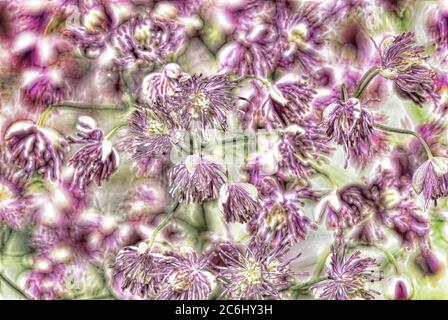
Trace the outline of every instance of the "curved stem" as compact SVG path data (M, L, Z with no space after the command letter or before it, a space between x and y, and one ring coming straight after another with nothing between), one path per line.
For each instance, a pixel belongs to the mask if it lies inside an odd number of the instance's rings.
M349 97L346 85L344 84L342 84L341 89L341 96L344 102L348 102L346 101L350 98Z
M127 126L127 124L122 124L118 125L113 128L108 132L104 138L105 140L110 138L111 137L116 133L123 128Z
M388 251L380 246L377 245L372 243L373 244L359 244L365 247L376 249L376 250L381 252L387 259L392 265L394 269L396 274L399 275L401 274L400 269L396 260L394 256Z
M426 142L420 134L416 132L411 130L401 129L391 127L376 123L374 123L374 127L381 130L389 132L397 133L402 134L407 134L412 135L418 139L424 148L428 158L430 161L433 157L433 155L430 149L430 148Z
M156 228L152 234L152 235L148 243L148 250L152 247L158 234L171 220L174 216L179 205L179 203L176 204L176 205L165 218Z
M367 71L363 76L361 79L359 84L355 90L355 91L353 95L355 98L359 98L365 89L374 78L379 74L380 70L381 69L377 67L373 67Z
M290 287L290 289L294 290L298 290L302 289L307 288L322 281L327 280L327 277L318 277L320 278L316 278L304 283L295 285Z
M48 106L42 113L39 118L37 123L36 124L37 127L41 127L44 126L47 119L50 115L53 110L53 106Z
M28 300L28 298L26 294L12 281L2 273L0 271L0 281L4 282L5 283L15 292L22 297Z

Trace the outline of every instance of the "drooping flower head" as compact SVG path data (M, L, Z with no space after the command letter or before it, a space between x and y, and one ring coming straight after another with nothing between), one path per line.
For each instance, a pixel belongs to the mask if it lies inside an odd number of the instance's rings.
M180 66L174 63L169 63L163 67L163 70L159 73L151 73L146 76L145 77L142 82L141 95L142 100L150 104L155 102L158 100L165 100L174 95L179 85L179 81L184 77L188 76L187 74L182 72Z
M370 258L363 258L360 251L356 251L348 255L345 244L341 248L333 245L332 252L331 261L328 272L328 279L311 288L315 290L317 298L328 300L346 300L359 298L368 300L373 299L378 292L368 288L367 285L371 282L377 281L381 279L378 273L378 265L374 259Z
M155 299L168 300L206 300L212 289L211 280L211 274L206 269L208 266L208 257L199 255L191 250L179 253L167 252L160 261L160 266L162 274L162 284L158 293Z
M448 159L440 157L435 157L428 160L421 165L414 173L412 182L415 192L418 194L422 193L425 200L425 207L427 208L430 200L434 200L436 204L438 199L448 195Z
M63 158L68 149L66 141L54 130L50 128L37 126L31 121L19 121L12 124L8 129L5 135L6 145L6 158L8 162L18 166L20 175L29 176L35 173L43 174L46 179L59 180Z
M184 81L180 82L179 87L175 95L167 101L168 111L170 115L174 117L177 123L185 129L198 129L204 132L208 129L221 129L225 130L227 127L227 113L235 108L235 100L230 90L235 89L236 83L230 80L227 75L217 75L209 77L198 75L194 75Z
M345 155L345 167L347 167L350 153L354 153L358 158L362 159L370 155L370 141L373 130L374 118L373 114L368 110L362 106L359 100L355 98L351 98L347 101L338 101L328 106L324 111L324 123L326 130L327 136L344 147Z
M189 156L182 162L173 166L168 173L169 182L171 195L181 202L190 203L200 203L208 199L216 199L219 194L219 190L226 181L225 170L223 166L218 159L211 156L202 156L195 154Z
M448 26L448 7L443 3L431 8L431 9L427 16L426 24L426 28L433 39L435 43L436 51L439 55L444 63L448 57L448 34L447 30Z
M211 255L211 261L213 268L217 273L217 279L222 285L224 289L222 297L241 300L246 299L284 299L282 291L288 288L291 284L294 273L290 270L289 266L290 260L282 260L286 248L282 246L272 248L259 240L252 239L250 243L245 246L232 243L224 243L217 245Z
M114 280L118 281L122 290L127 290L134 295L137 295L144 298L154 297L158 290L162 280L159 268L159 264L161 256L155 252L151 251L145 242L141 242L138 247L134 246L124 247L118 254L112 266Z
M167 56L174 54L181 48L185 40L185 30L176 22L172 20L166 20L153 16L147 15L145 16L137 16L124 23L118 27L114 36L114 44L118 51L117 63L128 66L136 63L151 64L163 64Z
M49 73L42 73L31 79L22 87L22 96L24 102L32 107L39 108L46 107L61 102L64 98L66 94L65 90L64 85L61 80L56 78L56 76Z
M260 208L260 205L258 201L258 193L256 188L252 184L246 183L229 183L231 184L226 184L221 187L219 200L220 208L224 215L226 222L236 222L245 223L251 220Z
M93 181L100 187L103 180L107 180L116 170L119 164L119 157L118 153L113 146L112 142L104 138L102 130L96 127L95 121L89 117L80 117L79 122L77 137L69 137L70 143L84 145L69 159L68 163L74 167L75 171L73 176L72 185L82 190Z
M427 101L429 96L434 99L434 86L435 72L422 63L425 58L422 54L425 48L416 45L414 33L407 33L403 33L393 38L391 42L387 44L383 43L384 48L381 53L381 69L380 74L387 79L392 79L397 87L407 96L420 106Z

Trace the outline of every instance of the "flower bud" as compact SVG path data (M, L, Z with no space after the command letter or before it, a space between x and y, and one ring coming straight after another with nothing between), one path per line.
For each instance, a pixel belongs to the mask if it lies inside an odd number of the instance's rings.
M384 280L383 294L385 298L391 300L408 300L412 297L413 293L413 288L412 284L407 277L401 276L392 276Z

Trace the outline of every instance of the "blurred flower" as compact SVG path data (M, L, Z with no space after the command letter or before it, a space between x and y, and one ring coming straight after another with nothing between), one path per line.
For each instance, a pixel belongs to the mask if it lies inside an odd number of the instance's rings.
M448 8L445 3L441 3L433 8L427 14L426 23L426 27L429 33L435 42L436 51L440 56L444 63L448 57Z
M29 273L26 278L25 287L25 292L34 299L39 300L54 300L60 298L63 293L65 286L65 280L64 276L65 270L64 266L61 264L51 264L51 261L47 270L34 270Z
M413 288L412 284L408 278L403 276L391 276L385 280L384 289L383 293L386 299L393 300L410 300L413 294Z
M27 83L22 87L22 93L23 101L31 106L36 107L47 107L60 102L65 98L65 89L63 83L50 74L48 73L41 73Z
M361 258L361 251L356 251L349 256L347 254L345 245L341 248L333 245L330 267L328 271L328 279L312 287L317 297L321 299L330 300L346 300L359 298L369 300L374 299L375 295L380 293L366 287L371 282L378 281L381 279L378 273L378 265L374 259L370 258Z
M316 225L301 211L305 204L304 200L309 200L316 201L318 198L317 194L311 190L308 186L292 185L285 187L281 185L284 183L270 178L265 178L265 193L260 193L261 209L258 215L254 217L250 223L250 231L258 236L275 245L286 243L292 244L305 239L309 228L316 228Z
M163 64L167 56L174 54L182 47L186 36L185 31L177 22L170 20L166 20L153 16L148 15L144 16L137 16L124 23L118 27L113 37L115 46L118 51L118 57L116 60L118 64L129 66L136 63Z
M181 202L190 203L196 202L200 203L208 199L215 199L219 196L219 191L222 186L227 180L225 175L224 168L217 159L211 156L201 156L196 154L188 156L182 163L174 165L168 172L168 176L171 195Z

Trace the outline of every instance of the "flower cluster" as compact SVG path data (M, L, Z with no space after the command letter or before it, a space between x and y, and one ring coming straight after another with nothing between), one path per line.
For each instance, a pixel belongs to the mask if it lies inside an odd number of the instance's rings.
M403 299L448 296L443 286L446 256L448 189L448 148L446 121L448 106L448 78L445 64L448 53L448 13L445 3L413 1L310 0L165 1L105 0L0 1L0 255L0 298L12 292L25 299L144 299L171 300L240 299ZM429 277L435 289L427 287ZM425 19L415 19L421 11Z

